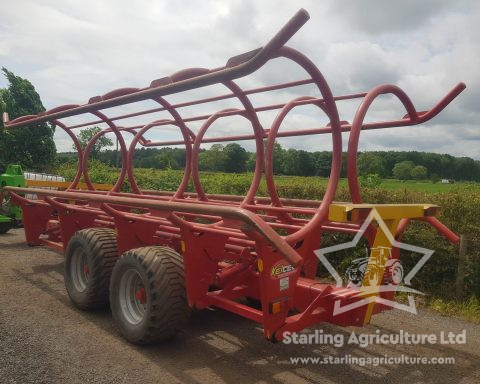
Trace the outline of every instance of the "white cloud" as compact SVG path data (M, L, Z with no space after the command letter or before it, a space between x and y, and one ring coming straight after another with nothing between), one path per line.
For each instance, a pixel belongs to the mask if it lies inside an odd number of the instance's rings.
M246 1L144 1L140 2L116 1L44 1L18 0L3 5L0 21L0 64L33 82L47 108L68 103L84 103L92 96L104 94L112 89L129 86L145 87L153 80L188 67L216 67L224 65L229 57L262 46L299 7L307 8L312 18L289 44L303 52L316 63L329 82L335 94L365 91L380 83L391 83L401 86L410 96L419 110L430 108L457 82L464 81L468 88L437 119L423 126L362 133L361 150L394 149L426 150L480 158L479 144L480 60L480 10L476 1L385 1L377 0L333 2L308 0L293 2L267 0L262 2ZM299 78L296 71L276 61L257 74L239 82L246 88ZM394 100L379 100L369 115L371 119L401 117L404 112ZM299 95L283 91L254 98L255 102L270 103L285 101ZM301 138L288 140L288 145L311 150L318 148L313 142L330 143L323 138L308 140ZM307 113L290 118L291 127L312 127L312 115ZM351 121L358 103L339 104L342 119ZM185 115L210 112L215 109L213 105L180 110ZM65 135L59 131L57 146L60 151L72 148ZM274 115L269 113L261 118L267 128ZM129 122L147 122L159 117L151 116ZM212 91L202 90L190 94L208 96ZM239 104L223 102L216 109ZM223 130L235 129L235 125L229 123ZM168 100L182 100L181 96L170 96ZM310 95L312 87L301 89ZM163 134L159 131L151 135L157 138ZM0 78L0 86L5 86L5 80ZM318 144L323 149L328 149L328 145Z

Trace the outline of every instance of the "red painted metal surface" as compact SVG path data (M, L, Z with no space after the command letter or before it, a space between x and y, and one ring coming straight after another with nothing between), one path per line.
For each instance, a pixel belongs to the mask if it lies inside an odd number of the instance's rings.
M308 13L302 9L264 47L230 59L224 67L212 69L190 68L154 81L146 88L122 88L91 98L87 104L61 106L35 116L26 116L10 121L6 113L3 117L5 127L11 130L41 122L50 122L64 130L72 139L78 151L78 171L69 189L64 192L38 189L5 188L12 196L12 200L23 208L26 241L32 245L44 245L64 250L73 234L80 229L95 227L116 228L119 252L149 245L167 245L183 253L189 304L198 308L214 306L228 310L261 323L267 339L281 339L284 331L295 331L323 321L344 325L361 325L365 314L365 307L333 317L332 304L337 299L347 304L357 300L354 290L350 293L328 284L319 283L315 278L318 261L313 251L321 247L321 232L358 233L361 223L335 223L328 220L328 211L337 190L342 164L342 132L349 133L347 161L348 180L352 202L359 203L361 198L357 177L357 156L360 132L366 130L416 125L426 122L446 107L466 86L461 82L428 112L417 112L412 102L401 89L393 85L381 85L368 92L339 96L333 95L326 81L314 63L301 53L284 45L309 18ZM280 137L309 136L328 133L332 141L332 161L330 175L324 196L318 201L280 198L276 190L273 167L274 143ZM198 168L198 160L201 144L242 140L255 140L257 160L250 188L245 196L214 195L204 192ZM184 176L176 191L168 192L141 190L134 179L133 156L137 144L144 146L184 145L186 150L186 164ZM88 173L89 152L98 138L112 132L119 142L122 161L120 176L110 192L95 191ZM251 74L276 58L282 58L298 66L308 74L308 78L246 90L242 89L234 80ZM398 120L365 122L365 117L376 97L384 94L396 95L408 113ZM295 130L281 130L290 111L298 107L307 105L320 110L330 122L325 126ZM314 85L319 96L307 96L268 105L254 105L250 96L307 85ZM204 137L212 125L229 116L241 116L252 127L252 134ZM171 104L166 96L221 83L230 92ZM212 113L184 117L180 110L192 106L211 105L227 99L235 99L240 108L220 108ZM181 132L182 140L149 141L144 136L151 128L172 125ZM340 120L336 102L361 98L361 103L352 123ZM155 101L160 107L138 110L109 117L106 110L145 100ZM73 130L92 125L102 125L104 129L92 138L83 151ZM426 221L452 242L458 241L458 237L434 217L425 217ZM122 120L147 116L159 112L169 113L169 118L151 118L143 124L120 126ZM62 119L85 114L95 115L94 120L68 126ZM263 112L279 110L270 127L263 127L258 115ZM261 310L239 303L236 299L245 297L261 300ZM260 198L257 194L262 177L266 180L268 196ZM79 191L77 187L82 176L88 186L88 191ZM364 235L372 243L376 232L372 226ZM204 122L196 133L187 125L192 122ZM401 236L409 221L403 220L397 236ZM127 179L132 192L120 192ZM35 201L21 196L28 192L38 196ZM127 149L124 135L134 135ZM187 186L191 179L195 192L187 192ZM138 292L139 297L144 300L143 292ZM276 275L277 270L286 271Z

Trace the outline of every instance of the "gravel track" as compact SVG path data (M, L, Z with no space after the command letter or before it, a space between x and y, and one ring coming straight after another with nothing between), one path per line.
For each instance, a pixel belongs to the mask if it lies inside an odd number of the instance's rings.
M365 348L354 345L346 345L340 348L330 345L296 345L272 344L264 340L257 324L223 311L207 310L196 313L187 329L170 342L150 347L137 347L123 340L115 326L108 311L84 312L75 309L68 300L63 281L63 256L44 248L30 248L24 242L23 230L14 230L0 237L0 383L210 383L387 383L480 383L480 326L456 319L443 317L428 311L422 311L417 315L396 311L390 311L376 316L371 324L364 328L342 328L327 324L322 326L324 333L342 333L348 337L351 331L373 334L377 329L389 333L398 333L400 329L412 333L460 332L466 328L467 345L376 345ZM379 366L292 364L289 357L342 356L372 357L385 355L396 356L456 357L455 365L383 365Z

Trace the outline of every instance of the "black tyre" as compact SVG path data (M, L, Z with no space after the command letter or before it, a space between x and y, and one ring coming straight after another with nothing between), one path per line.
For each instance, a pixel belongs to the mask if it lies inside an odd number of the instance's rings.
M150 246L131 250L123 254L115 265L112 275L110 287L110 303L112 314L124 337L131 342L138 344L150 344L171 338L187 324L191 312L187 302L184 273L183 258L176 252L170 248L161 246Z
M66 251L65 258L64 276L66 289L69 296L74 305L83 310L95 309L108 306L109 298L109 287L111 274L114 266L118 258L118 252L116 238L114 230L107 228L91 228L78 231L70 240Z

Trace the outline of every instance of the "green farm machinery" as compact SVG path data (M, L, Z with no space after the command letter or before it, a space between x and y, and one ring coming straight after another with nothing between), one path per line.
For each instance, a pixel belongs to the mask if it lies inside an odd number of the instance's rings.
M21 225L22 215L21 208L10 203L10 196L3 194L3 188L7 186L22 187L26 186L24 174L20 165L9 165L4 173L0 175L0 185L2 189L0 196L1 207L0 214L0 234L3 234L7 232L11 229Z

